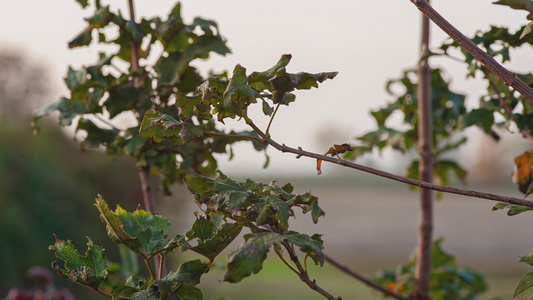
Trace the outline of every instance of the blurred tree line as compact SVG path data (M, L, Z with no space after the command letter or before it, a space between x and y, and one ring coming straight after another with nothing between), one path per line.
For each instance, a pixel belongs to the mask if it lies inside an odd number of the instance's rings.
M51 270L50 264L55 258L53 252L46 249L54 242L53 232L61 238L73 238L74 243L82 245L87 242L84 236L89 236L107 249L106 253L111 259L118 256L118 251L108 238L102 226L87 226L83 224L93 224L98 211L93 207L94 199L98 193L103 195L113 204L117 203L129 210L134 210L143 199L138 184L138 179L134 164L126 159L114 161L98 151L83 152L76 149L78 145L57 126L44 122L40 124L41 132L37 135L32 134L30 123L32 110L44 104L52 101L52 91L45 68L38 63L26 59L20 52L11 51L0 53L0 242L0 292L0 299L4 298L11 287L31 288L31 284L25 274L30 267L39 265ZM75 291L79 289L73 284L63 280L56 280L57 284L66 286L80 299L85 298Z

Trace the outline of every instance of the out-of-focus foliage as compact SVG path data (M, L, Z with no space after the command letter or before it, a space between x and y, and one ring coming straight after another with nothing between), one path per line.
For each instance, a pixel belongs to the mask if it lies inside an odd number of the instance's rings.
M404 72L401 78L390 80L386 86L388 93L397 99L384 107L371 113L377 125L377 129L358 137L359 145L355 146L353 152L349 152L345 157L352 159L375 149L382 151L386 146L403 153L414 152L418 150L418 122L417 108L418 104L416 70L412 69ZM465 95L454 92L450 89L450 82L444 78L444 71L438 68L431 71L431 91L433 130L432 150L434 155L434 163L433 170L435 183L447 185L452 175L464 183L466 179L466 172L457 162L445 158L448 153L455 150L466 142L466 138L458 134L463 128L476 124L479 118L471 120L471 124L464 124L463 118L467 112L464 104ZM414 159L407 169L406 176L418 180L418 159ZM399 124L393 124L390 120L394 113L400 113L403 119L402 129L395 129Z
M218 137L209 137L183 133L191 143L184 144L158 143L138 135L142 118L149 109L155 109L164 114L178 114L178 107L174 106L178 94L186 95L193 92L204 80L191 62L197 59L206 59L213 53L227 55L230 51L215 22L198 17L186 24L181 15L181 4L177 2L165 19L155 17L134 23L126 19L121 13L112 11L109 6L101 6L97 0L97 9L92 16L86 18L87 26L69 44L70 48L100 45L113 45L119 48L113 52L100 52L94 64L79 68L70 67L64 80L71 94L35 112L35 121L53 112L59 112L60 125L76 124L76 132L84 132L86 136L80 145L85 148L104 147L111 157L128 156L133 157L139 165L150 169L152 174L162 174L164 192L168 194L170 185L176 182L181 182L187 172L196 172L214 176L217 164L213 154L226 152L233 141ZM118 115L128 115L137 120L137 124L125 129L115 123ZM209 130L221 132L209 118L190 120L191 126L195 121L197 126ZM139 53L140 63L139 70L119 67L124 64L132 66L133 48ZM107 28L118 27L119 35L111 37ZM202 114L211 114L204 106ZM156 63L145 63L149 59ZM98 39L93 39L97 32Z
M41 63L27 58L23 56L24 52L18 52L13 49L0 51L0 118L25 127L28 122L31 111L41 105L46 98L50 94L49 81L49 77L45 68Z
M433 244L431 255L430 292L432 299L439 300L463 300L478 299L479 295L487 289L487 284L482 274L468 268L459 267L456 263L454 257L444 251L441 247L442 239L437 239ZM377 283L398 294L407 296L412 292L414 285L415 279L414 275L415 271L416 256L414 254L407 263L399 266L394 270L384 270L375 275L374 279Z
M0 273L0 290L7 291L11 287L21 284L24 280L24 272L33 265L50 266L51 256L48 251L43 251L53 240L53 233L62 236L71 236L76 243L83 243L86 235L102 241L106 233L93 225L94 217L87 213L93 210L87 195L93 195L99 192L112 198L129 208L134 208L142 201L135 169L132 165L124 160L113 161L100 152L81 152L77 146L56 127L45 122L41 126L41 133L34 137L29 126L25 127L2 122L0 128L0 144L9 146L0 148L0 234L0 256L8 258L4 260L2 266L4 271ZM101 245L107 247L113 244L108 242ZM117 252L111 251L111 256L115 257Z

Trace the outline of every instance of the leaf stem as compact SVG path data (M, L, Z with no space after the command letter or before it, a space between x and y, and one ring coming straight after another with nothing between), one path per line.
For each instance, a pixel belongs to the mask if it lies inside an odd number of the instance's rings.
M286 266L299 276L300 276L300 274L298 270L297 270L284 258L282 253L280 252L282 251L280 247L275 245L274 250L278 256Z
M160 253L156 256L159 257L159 265L157 269L158 271L158 278L156 279L162 279L163 275L164 263L164 256ZM154 261L157 263L157 260Z
M270 137L270 135L269 130L273 120L281 104L282 103L278 103L270 119L266 129L265 134L266 136Z
M210 136L218 136L230 138L241 139L251 139L264 143L264 141L262 138L254 136L239 134L229 134L217 132L203 132L202 134Z
M146 258L142 259L144 260L145 264L146 265L152 279L157 280L155 279L159 279L155 276L155 274L151 266L150 265L150 260ZM161 271L160 269L159 271Z

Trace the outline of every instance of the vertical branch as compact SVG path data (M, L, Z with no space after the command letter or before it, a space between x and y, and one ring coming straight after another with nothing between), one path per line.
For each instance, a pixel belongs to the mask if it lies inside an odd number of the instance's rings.
M145 206L145 210L151 213L155 213L155 206L150 180L149 166L142 166L138 168L138 169L141 186L143 198Z
M145 210L151 213L155 213L155 205L153 197L152 190L150 182L150 175L148 166L144 166L138 168L144 202ZM140 86L140 75L141 71L139 63L140 56L139 55L139 46L134 37L130 37L131 58L131 62L133 74L133 86L138 89ZM128 6L130 17L130 21L134 29L136 25L133 0L128 0Z
M132 36L130 39L130 46L132 53L132 70L134 74L133 77L133 84L135 88L140 88L140 71L139 58L140 60L139 51L139 45ZM130 21L132 25L132 29L136 27L135 16L134 9L133 0L128 0L128 5L130 17Z
M149 166L140 166L138 170L144 202L145 210L153 214L156 214L155 204L150 179L150 173ZM133 75L132 83L135 88L139 89L141 85L141 69L139 63L140 56L139 53L139 45L133 36L130 36L130 43L132 58L131 62ZM161 279L162 274L165 273L165 267L163 264L163 259L159 256L155 256L154 261L156 272L158 277L151 276L155 279ZM128 6L132 28L136 27L134 7L133 0L128 0Z
M422 15L421 33L420 54L422 58L419 63L418 70L418 84L417 89L418 97L418 132L419 154L419 176L421 181L428 182L432 182L433 156L432 118L431 87L431 71L425 54L427 53L429 45L429 20L426 16ZM416 252L415 285L414 292L414 299L421 300L429 299L429 287L431 264L431 255L433 223L432 190L421 188L420 193L419 228L418 241Z

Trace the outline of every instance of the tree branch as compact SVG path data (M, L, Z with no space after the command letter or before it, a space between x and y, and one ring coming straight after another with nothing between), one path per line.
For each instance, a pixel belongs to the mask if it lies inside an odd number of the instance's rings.
M348 266L343 265L332 258L326 255L324 255L326 261L328 262L342 271L360 281L366 285L387 295L396 299L401 300L405 300L409 299L395 293L367 278L362 275L355 272L347 267Z
M501 65L493 58L478 47L437 12L429 4L426 0L410 0L420 11L430 19L445 32L456 42L485 66L499 77L509 86L511 86L531 102L533 102L533 89L510 72Z
M431 71L426 54L429 49L429 39L430 33L429 19L421 13L422 19L421 25L420 60L417 71L418 80L417 87L418 103L417 107L418 123L419 177L421 181L431 183L433 182L433 128L431 89ZM413 292L414 299L421 300L426 300L430 298L429 288L431 268L431 255L433 223L433 203L432 192L430 189L420 188L419 203L418 241L416 249L415 284Z
M298 269L298 272L296 272L300 278L300 280L307 284L312 290L314 290L328 299L333 300L341 300L341 297L336 298L323 289L317 284L315 280L311 280L306 270L304 269L299 260L298 257L289 243L285 239L282 243L288 253L290 258Z
M410 185L441 192L461 195L471 197L484 199L512 204L520 205L529 207L533 207L533 201L519 198L504 196L483 192L469 190L446 186L439 185L408 178L372 168L337 158L306 151L301 149L297 149L286 146L285 144L281 145L265 135L252 121L248 119L247 122L263 139L267 143L276 149L282 152L287 152L295 154L300 157L303 156L326 161L382 177Z

